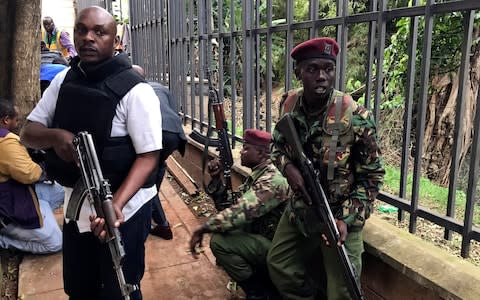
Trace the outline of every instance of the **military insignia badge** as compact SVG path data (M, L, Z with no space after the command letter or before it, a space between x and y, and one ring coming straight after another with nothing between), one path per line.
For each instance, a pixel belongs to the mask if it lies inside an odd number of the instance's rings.
M325 43L324 50L324 54L331 55L332 47L332 45L327 43Z

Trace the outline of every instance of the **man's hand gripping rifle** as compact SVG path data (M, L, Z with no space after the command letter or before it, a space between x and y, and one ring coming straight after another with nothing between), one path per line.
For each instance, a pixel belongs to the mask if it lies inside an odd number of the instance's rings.
M110 185L107 179L104 179L100 166L93 141L92 136L86 132L80 132L73 140L74 149L78 159L81 171L82 180L77 183L67 208L66 218L77 220L83 200L87 197L90 204L95 210L97 216L105 219L105 224L107 235L106 241L108 244L121 292L124 299L130 299L130 293L138 289L138 286L126 283L122 269L122 263L125 253L120 233L118 228L114 226L116 219L116 214L113 207L112 200L112 194L110 190Z
M233 159L228 134L228 125L225 117L223 103L219 98L218 91L213 86L211 79L211 71L207 68L206 72L209 86L209 96L208 105L213 111L215 118L215 130L217 133L217 138L211 138L211 132L210 121L209 124L209 128L206 136L202 135L199 131L193 130L190 137L197 142L204 145L203 170L204 172L207 156L208 158L208 146L215 146L219 152L219 157L223 167L223 174L226 192L224 197L217 203L215 203L217 210L221 210L230 206L236 202L236 193L234 193L232 189L231 170L233 163Z
M311 161L306 157L299 139L293 120L289 114L285 114L276 125L276 129L282 133L286 140L287 150L294 164L299 170L305 182L303 191L302 192L307 200L306 202L311 203L316 213L325 225L327 230L326 235L329 242L336 250L337 255L342 265L344 272L344 278L352 299L364 299L361 290L359 277L349 259L344 245L337 246L340 236L336 223L324 191L319 180L319 173L315 170Z

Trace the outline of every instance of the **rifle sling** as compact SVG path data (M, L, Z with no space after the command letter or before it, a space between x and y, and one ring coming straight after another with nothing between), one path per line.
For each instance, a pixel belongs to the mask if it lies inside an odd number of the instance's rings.
M340 116L342 108L342 105L343 99L339 97L336 97L335 114L335 124L333 127L332 137L331 140L329 152L329 157L327 173L327 179L329 180L333 180L334 178L334 172L336 156L338 144L339 136L339 130Z

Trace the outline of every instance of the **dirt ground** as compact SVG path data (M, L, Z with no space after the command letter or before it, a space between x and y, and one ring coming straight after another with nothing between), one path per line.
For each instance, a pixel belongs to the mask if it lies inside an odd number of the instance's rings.
M18 281L18 277L19 265L24 255L18 252L2 249L0 249L1 269L2 278L1 279L1 284L0 299L5 300L12 300L17 299Z

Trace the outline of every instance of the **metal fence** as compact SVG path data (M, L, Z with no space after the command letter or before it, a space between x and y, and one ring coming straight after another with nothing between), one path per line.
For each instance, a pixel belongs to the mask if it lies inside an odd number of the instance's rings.
M364 26L366 43L364 92L365 106L372 109L380 129L383 125L380 119L380 109L383 78L384 51L387 46L387 22L407 17L410 25L407 69L405 73L406 90L404 107L399 190L397 196L382 192L377 198L400 209L399 218L403 219L405 211L410 214L409 231L415 233L418 216L446 228L445 238L450 238L452 230L462 236L461 256L468 257L471 240L480 241L480 229L472 224L480 157L480 104L477 107L466 195L465 214L460 222L455 216L456 196L459 166L458 148L461 142L457 136L453 137L452 171L450 177L447 211L439 213L421 206L419 196L422 161L422 144L414 141L422 141L425 133L425 118L428 103L433 22L436 16L460 12L463 16L463 44L461 48L460 87L456 108L455 133L460 132L465 113L464 100L471 46L475 11L480 8L480 1L476 0L434 2L427 0L425 5L419 5L420 1L415 0L413 6L393 8L387 6L387 0L371 0L366 10L358 12L351 8L355 1L339 0L331 4L333 9L320 11L320 0L310 0L308 18L300 18L294 8L295 1L185 0L131 0L130 5L130 15L132 34L132 60L145 68L149 79L168 85L176 98L180 112L189 126L204 130L208 123L207 90L205 83L206 68L213 70L213 79L225 104L230 126L235 130L231 131L232 145L240 139L241 133L237 128L261 128L271 131L276 119L276 107L274 92L279 85L288 91L297 84L293 76L293 63L288 54L295 44L307 38L331 33L337 40L342 50L337 59L336 88L345 90L347 83L347 61L351 59L349 45L349 29L353 26ZM272 3L285 5L286 15L279 17L273 15ZM415 146L412 168L408 168L410 144ZM421 47L417 43L419 36L419 25L425 26ZM411 192L407 192L407 176L410 172L413 179ZM283 65L285 77L281 77L273 71L279 65ZM416 113L416 131L410 135L414 109ZM421 53L421 69L416 68L415 59L417 53ZM414 88L419 98L414 100Z

